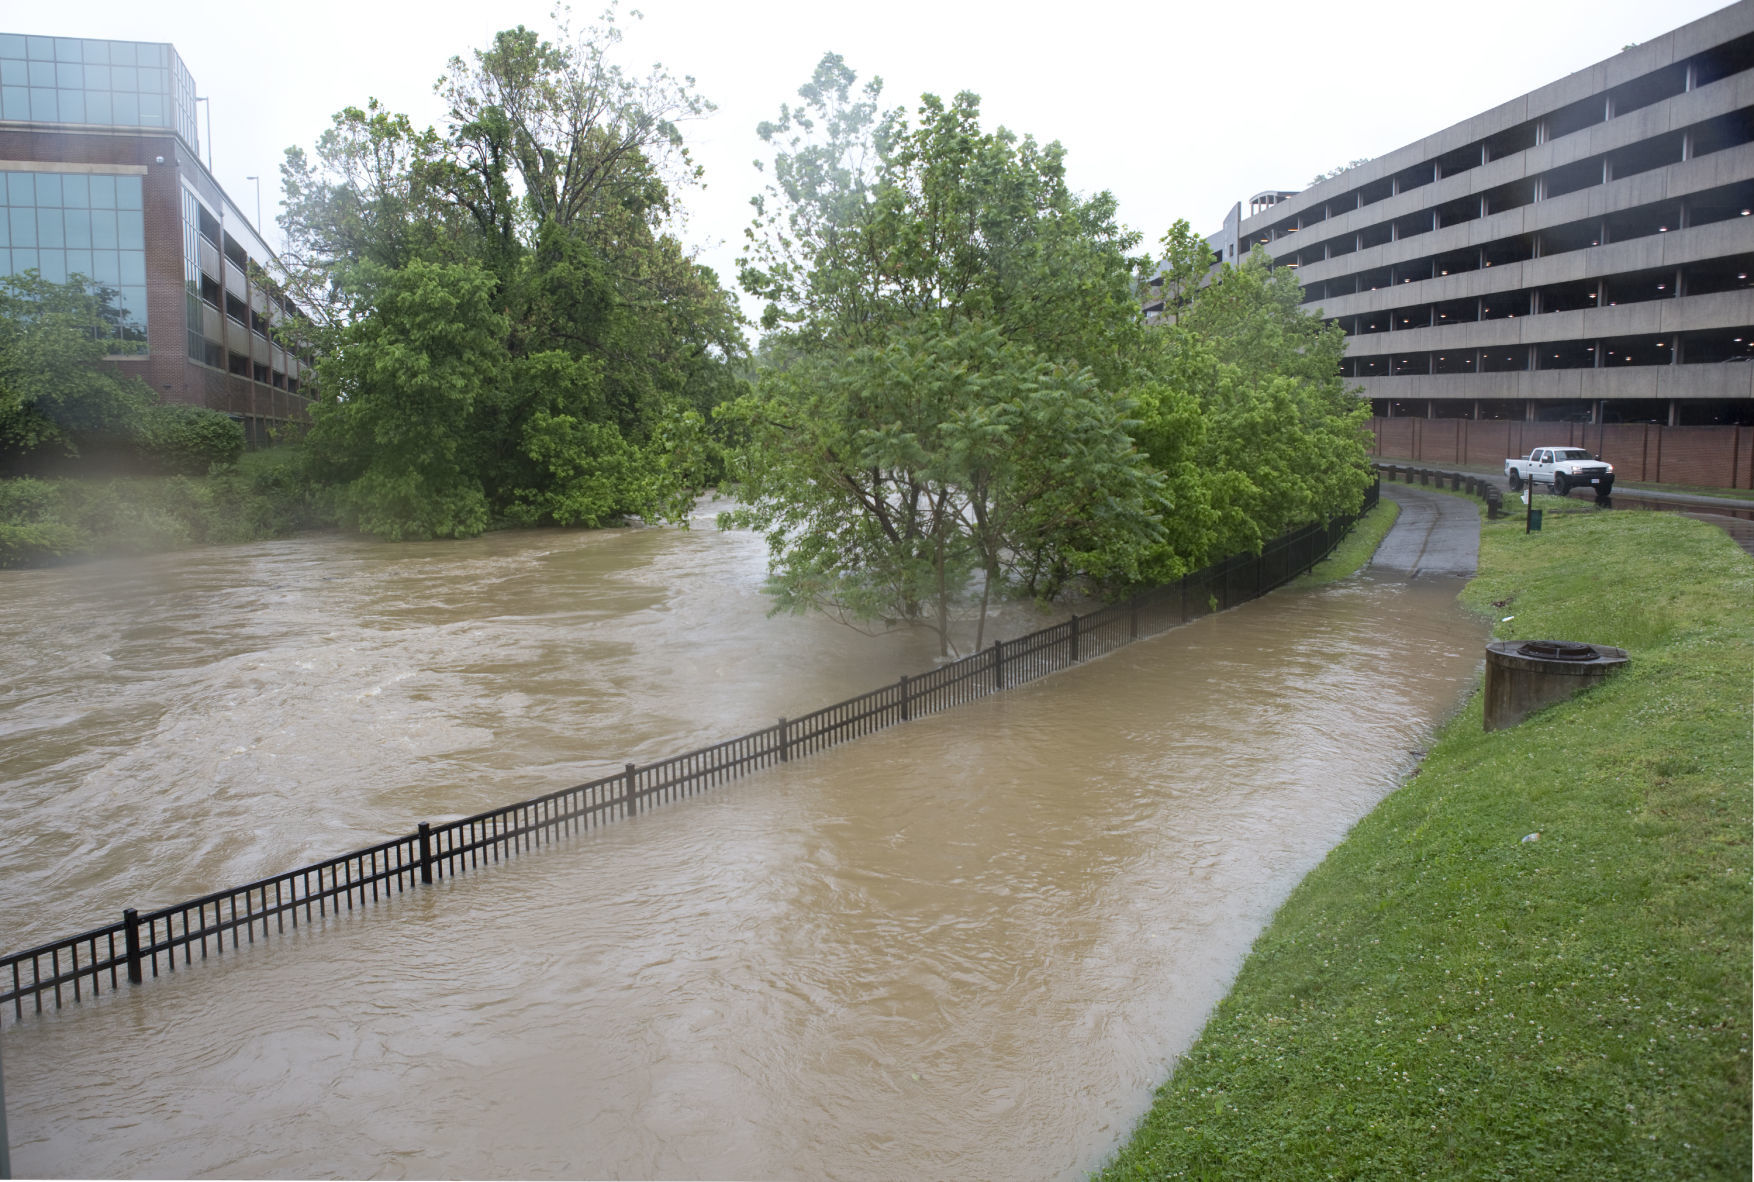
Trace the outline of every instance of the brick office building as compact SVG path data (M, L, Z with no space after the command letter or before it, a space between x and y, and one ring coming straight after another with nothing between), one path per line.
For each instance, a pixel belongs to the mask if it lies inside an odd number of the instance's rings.
M163 401L197 404L228 413L242 422L252 442L265 442L269 430L307 419L309 370L304 361L275 340L271 329L294 315L294 308L274 286L277 258L201 161L194 80L169 44L0 34L0 275L35 270L49 280L80 274L114 291L119 321L107 330L116 367L149 383Z

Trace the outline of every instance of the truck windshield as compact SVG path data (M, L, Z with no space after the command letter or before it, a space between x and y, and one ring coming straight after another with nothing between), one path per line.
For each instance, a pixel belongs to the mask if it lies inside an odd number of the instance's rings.
M1570 448L1566 449L1557 449L1554 453L1555 462L1572 461L1584 461L1593 460L1593 456L1583 449Z

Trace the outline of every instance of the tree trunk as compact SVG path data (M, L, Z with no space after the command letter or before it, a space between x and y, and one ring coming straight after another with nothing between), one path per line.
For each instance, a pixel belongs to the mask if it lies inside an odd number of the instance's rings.
M992 577L992 571L990 567L984 573L983 588L979 619L977 623L977 635L974 651L979 652L984 644L984 629L989 600Z

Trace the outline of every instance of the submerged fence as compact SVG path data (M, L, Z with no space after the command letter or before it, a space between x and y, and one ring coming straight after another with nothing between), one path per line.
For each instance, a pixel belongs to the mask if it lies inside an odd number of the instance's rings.
M1280 586L1324 557L1356 520L1348 516L1321 526L1308 526L1269 542L1258 555L1235 556L1124 601L991 647L891 685L720 743L501 808L435 826L422 822L414 833L291 871L142 914L128 908L119 922L0 958L0 1014L21 1022L26 1014L166 974L249 943L439 880L707 789L762 769L1018 686L1216 611L1222 611ZM1364 510L1377 502L1378 487L1367 490Z

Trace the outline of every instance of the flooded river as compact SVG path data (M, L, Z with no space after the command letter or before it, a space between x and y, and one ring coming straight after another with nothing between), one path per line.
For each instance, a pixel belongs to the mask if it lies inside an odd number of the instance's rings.
M2 1037L15 1172L96 1176L1077 1177L1099 1163L1138 1118L1283 896L1396 781L1475 678L1486 630L1455 607L1456 580L1367 575L1314 593L1281 593L1013 692L887 732L129 991L6 1029ZM765 618L760 543L750 536L652 530L510 535L415 547L316 537L110 566L0 576L9 610L0 622L0 871L5 949L273 870L758 726L930 666L931 642L910 636L866 637L821 619Z

